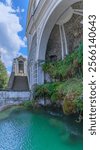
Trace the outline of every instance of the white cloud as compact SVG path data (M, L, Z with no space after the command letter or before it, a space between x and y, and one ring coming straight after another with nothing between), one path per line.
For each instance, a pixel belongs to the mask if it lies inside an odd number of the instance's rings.
M2 59L5 64L6 64L6 68L7 67L11 66L13 58L16 57L16 56L21 48L21 47L25 47L26 46L25 44L25 40L21 38L18 34L19 32L23 30L23 29L20 23L19 18L16 14L16 10L12 7L12 0L6 0L6 3L5 4L1 2L0 3L0 50L2 54Z
M26 10L22 9L21 8L21 12L24 12Z
M16 12L19 13L20 13L20 9L21 8L17 7Z
M17 13L22 13L26 10L19 8L21 7L17 7L16 12Z
M12 0L6 0L6 4L9 6L13 5L12 4Z
M27 40L26 35L23 39L23 40L26 44Z

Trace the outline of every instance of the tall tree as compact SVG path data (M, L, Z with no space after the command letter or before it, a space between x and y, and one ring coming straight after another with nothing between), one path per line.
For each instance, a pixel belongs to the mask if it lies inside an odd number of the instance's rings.
M5 89L7 85L8 80L8 76L7 71L5 66L0 59L0 89Z

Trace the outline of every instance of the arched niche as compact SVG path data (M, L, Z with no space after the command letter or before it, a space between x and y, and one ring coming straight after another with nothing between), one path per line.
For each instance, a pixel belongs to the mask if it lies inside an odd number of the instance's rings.
M45 57L47 45L51 32L53 28L59 19L63 14L66 10L67 13L67 11L71 5L72 5L78 2L83 1L81 0L69 0L71 1L67 0L63 0L61 1L60 1L58 5L56 7L52 12L45 24L44 29L43 27L42 32L39 44L39 48L37 56L37 60L45 60Z

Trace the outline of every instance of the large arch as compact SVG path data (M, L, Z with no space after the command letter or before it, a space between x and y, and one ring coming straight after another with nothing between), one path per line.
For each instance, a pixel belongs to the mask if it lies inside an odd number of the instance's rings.
M69 0L71 1L67 0L61 0L58 5L53 9L55 10L52 10L52 12L48 19L44 24L45 24L43 29L42 30L41 39L40 37L39 47L37 55L37 60L45 60L46 49L48 41L49 38L52 30L54 26L59 19L65 11L67 11L72 4L82 1L83 0Z

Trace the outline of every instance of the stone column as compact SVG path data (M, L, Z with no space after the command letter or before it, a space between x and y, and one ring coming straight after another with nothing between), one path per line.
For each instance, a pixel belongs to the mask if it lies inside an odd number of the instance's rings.
M32 63L30 66L30 83L32 87Z
M31 88L31 74L30 63L29 65L29 80L30 90Z
M30 73L29 62L28 63L27 70L27 74L29 87L30 89Z
M42 64L43 65L45 61L43 60L38 60L37 63L37 84L42 85L40 84L44 84L44 72L42 68Z
M30 71L31 75L31 87L34 83L34 62L35 61L31 60L31 73Z
M37 84L37 64L38 63L34 62L33 67L33 86Z
M32 82L32 77L31 66L31 62L30 62L28 67L30 68L28 68L29 72L29 84L31 90Z
M68 51L66 37L65 32L64 25L59 25L60 35L61 41L62 55L62 61L67 54L68 56Z

